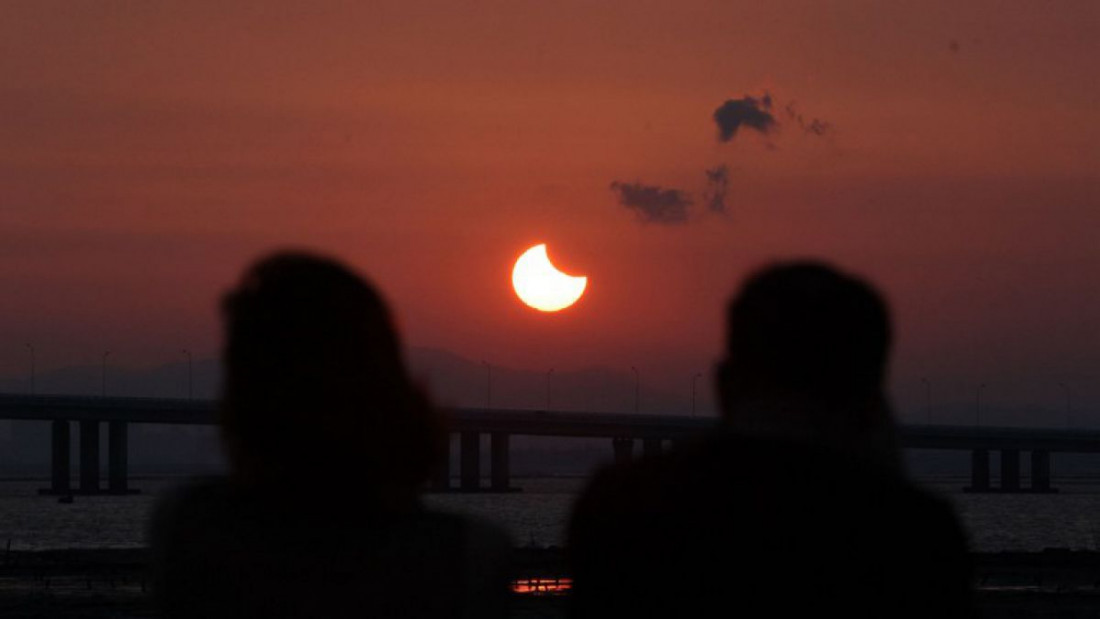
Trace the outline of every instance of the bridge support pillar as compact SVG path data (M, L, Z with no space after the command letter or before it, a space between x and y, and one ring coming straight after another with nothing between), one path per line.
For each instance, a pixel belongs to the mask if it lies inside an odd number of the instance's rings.
M491 436L491 452L490 456L491 472L491 490L497 492L505 492L509 490L510 479L509 464L510 452L509 447L510 435L502 432L493 432Z
M480 435L476 432L461 432L460 437L460 487L462 491L477 491L480 487Z
M451 437L449 433L445 438L439 465L434 473L430 483L430 488L432 491L443 492L450 490L450 473Z
M990 489L990 475L989 452L985 449L977 449L972 451L971 458L971 485L964 490L968 492L988 492Z
M128 422L112 421L108 423L108 475L109 492L113 494L129 494L128 483Z
M659 456L662 451L662 443L661 439L643 439L643 456L648 457Z
M633 439L622 437L614 437L612 443L615 463L621 465L629 464L633 456Z
M1036 450L1031 452L1031 490L1037 492L1052 492L1051 481L1051 456L1049 451L1041 450Z
M39 494L54 494L65 495L71 493L71 426L68 420L53 420L51 424L51 483L49 488L41 489Z
M1016 492L1020 491L1020 455L1019 450L1013 449L1003 449L1001 452L1001 490L1004 492Z
M79 421L80 431L80 493L85 494L94 494L99 493L100 463L99 446L100 442L99 421Z

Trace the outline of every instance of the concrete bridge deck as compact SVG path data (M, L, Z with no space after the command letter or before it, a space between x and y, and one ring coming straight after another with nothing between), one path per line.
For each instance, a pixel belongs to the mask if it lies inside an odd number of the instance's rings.
M202 400L0 394L0 419L52 421L53 481L50 492L68 493L70 424L76 421L80 427L81 492L99 492L99 424L108 423L110 492L126 492L128 423L191 425L215 425L217 421L217 402ZM510 435L610 438L618 460L632 457L634 440L641 440L644 453L660 452L663 442L688 438L717 425L717 419L667 415L648 415L561 411L460 408L447 410L451 432L460 434L461 489L474 490L480 487L480 435L490 435L492 489L507 489L509 439ZM972 491L1050 491L1050 453L1100 453L1100 432L1091 430L933 425L909 425L899 427L900 444L907 449L963 450L972 452ZM995 488L990 485L989 451L1001 452L1001 485ZM1031 487L1020 486L1020 451L1031 451ZM436 487L449 487L450 470L444 470L437 476Z

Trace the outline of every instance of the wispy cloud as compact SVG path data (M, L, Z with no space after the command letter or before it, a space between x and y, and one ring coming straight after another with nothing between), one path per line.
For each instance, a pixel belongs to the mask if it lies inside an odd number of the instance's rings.
M807 119L796 107L795 102L790 102L784 108L788 117L798 125L805 133L820 136L824 135L832 131L832 124L821 119L815 117Z
M693 202L685 191L653 185L646 185L639 182L627 183L616 181L611 183L610 187L618 196L619 204L633 211L641 222L672 225L686 223L688 219L688 208Z
M720 164L714 168L705 170L707 181L707 186L704 194L708 210L717 213L725 213L726 209L726 197L728 189L729 177L729 170L726 165Z

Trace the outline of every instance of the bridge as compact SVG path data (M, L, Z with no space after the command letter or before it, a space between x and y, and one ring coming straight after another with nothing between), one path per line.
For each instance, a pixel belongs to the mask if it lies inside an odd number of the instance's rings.
M108 431L108 493L121 494L132 492L128 485L128 424L217 425L217 403L213 401L109 397L0 395L0 419L51 421L51 486L43 492L58 494L93 494L105 491L100 486L100 428L105 422ZM490 491L509 490L509 444L511 435L610 438L616 461L627 461L633 457L635 442L640 441L643 455L659 454L666 443L687 439L717 425L715 418L552 411L464 408L447 410L450 433L459 435L459 491L481 491L481 435L490 436ZM902 448L971 451L971 482L969 492L1051 492L1051 453L1100 453L1100 431L933 425L910 425L899 428ZM70 452L73 423L79 426L79 487L72 489ZM451 489L450 457L431 484L438 490ZM1022 452L1029 452L1031 461L1030 486L1023 486L1020 463ZM990 451L1000 455L1000 484L991 484Z

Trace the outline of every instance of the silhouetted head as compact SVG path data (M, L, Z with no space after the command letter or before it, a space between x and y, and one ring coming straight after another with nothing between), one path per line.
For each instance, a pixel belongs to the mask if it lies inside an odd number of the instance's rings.
M411 382L403 362L400 344L385 303L372 286L335 260L303 253L285 252L265 257L246 271L238 287L224 298L226 380L223 398L223 431L235 475L250 483L300 487L326 487L336 484L376 493L381 500L412 496L436 463L444 437L437 416L420 390Z
M890 320L885 302L869 284L818 262L794 262L773 265L752 275L728 307L727 357L719 369L719 388L725 415L735 422L744 409L764 409L769 416L790 416L816 434L824 427L831 432L868 432L890 421L882 392L891 340Z

